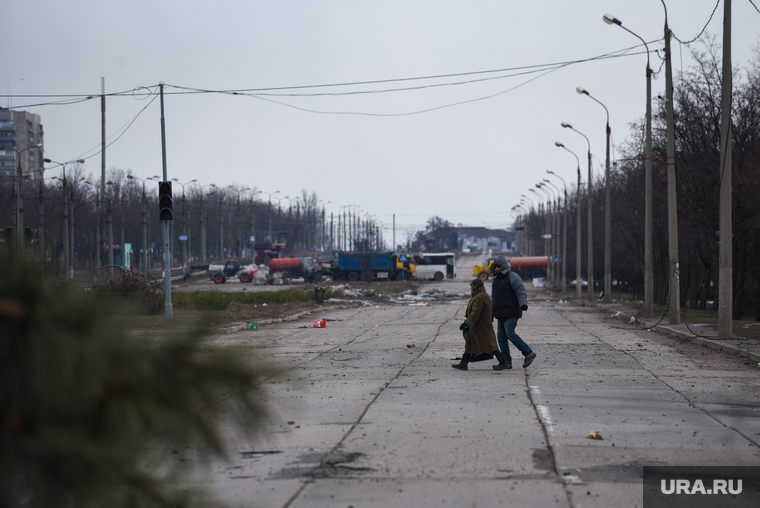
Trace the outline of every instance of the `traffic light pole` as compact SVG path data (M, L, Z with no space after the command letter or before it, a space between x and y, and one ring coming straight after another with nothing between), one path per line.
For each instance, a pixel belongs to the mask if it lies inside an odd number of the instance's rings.
M164 221L164 234L165 284L166 290L165 313L165 319L169 321L173 320L173 308L171 296L171 260L169 244L170 240L170 236L169 219ZM171 182L168 181L166 155L165 125L164 108L164 97L163 90L164 84L160 83L161 128L162 154L163 178L163 182L159 183L159 186L168 183L171 191Z

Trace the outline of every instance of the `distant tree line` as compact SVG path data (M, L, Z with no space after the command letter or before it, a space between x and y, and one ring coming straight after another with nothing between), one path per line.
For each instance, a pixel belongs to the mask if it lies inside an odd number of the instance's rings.
M40 255L58 266L63 274L64 250L64 202L70 258L76 271L108 265L108 223L109 209L114 251L114 264L123 265L123 245L129 243L134 252L131 265L134 270L143 270L143 251L150 267L160 267L163 259L163 223L158 220L158 181L138 179L130 171L114 168L108 171L105 195L100 196L100 179L86 174L83 164L66 164L65 189L61 167L46 172L45 179L22 179L23 226L35 230ZM186 251L189 263L200 264L203 256L201 215L206 233L206 260L214 262L243 255L253 236L256 243L284 243L291 254L332 249L337 241L339 221L328 214L316 194L303 191L302 195L288 200L275 195L271 200L265 195L240 186L220 187L206 185L202 188L196 185L173 182L173 203L174 219L171 223L171 241L172 265L182 264L182 242L179 238L186 232ZM15 228L17 221L17 184L15 176L0 179L0 228ZM367 241L358 224L345 230ZM146 214L146 243L143 239L143 201ZM39 233L41 220L45 225Z

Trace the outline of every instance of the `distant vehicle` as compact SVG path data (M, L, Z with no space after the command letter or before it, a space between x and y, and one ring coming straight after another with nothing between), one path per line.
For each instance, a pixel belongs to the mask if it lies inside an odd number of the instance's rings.
M519 274L522 280L528 280L534 278L547 277L548 256L531 256L529 257L512 257L510 260L510 269Z
M218 264L212 264L208 265L208 270L210 278L214 283L219 284L225 283L227 279L236 277L243 283L250 283L257 277L257 270L255 265L243 265L237 260L232 261L227 261L224 265Z
M274 284L274 275L278 273L281 278L288 279L303 277L304 282L320 282L323 276L330 276L335 280L359 281L367 274L373 279L406 280L415 276L415 264L411 262L412 256L402 255L397 255L391 252L336 252L332 254L322 256L317 260L309 257L299 258L278 258L270 260L267 284Z
M274 275L278 272L283 279L303 278L305 283L312 281L319 282L322 278L322 267L313 258L309 257L297 258L299 257L290 257L288 258L277 258L269 260L269 268L267 276L267 284L272 285L275 279Z
M528 257L517 257L507 258L510 262L510 269L518 274L524 280L535 278L545 277L547 268L548 258L544 256L532 256ZM490 258L482 265L473 264L473 275L485 281L489 278L493 269L493 262L494 258Z
M329 271L335 280L357 281L363 278L366 273L373 279L385 279L394 280L409 279L417 273L415 270L420 267L411 261L411 256L405 255L398 255L392 252L337 252L329 262Z
M431 279L439 281L445 278L452 279L456 277L455 257L455 253L423 253L421 258L417 259L416 269L417 279Z
M473 276L479 278L484 281L488 279L490 275L493 263L494 258L490 258L482 265L477 264L473 265Z

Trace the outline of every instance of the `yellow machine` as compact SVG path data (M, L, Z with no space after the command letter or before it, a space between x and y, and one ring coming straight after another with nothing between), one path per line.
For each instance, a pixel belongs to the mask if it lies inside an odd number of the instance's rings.
M397 273L396 278L398 278L398 274L403 271L405 274L405 279L408 280L411 278L416 277L416 265L412 262L413 256L409 255L394 255L393 257L395 272Z
M473 276L485 281L489 278L494 259L495 258L489 258L484 265L479 265L477 264L473 265Z

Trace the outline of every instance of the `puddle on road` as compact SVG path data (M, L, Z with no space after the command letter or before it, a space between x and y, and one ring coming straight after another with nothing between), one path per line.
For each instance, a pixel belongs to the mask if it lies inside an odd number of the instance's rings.
M334 452L327 455L316 452L309 452L300 456L299 460L296 464L303 464L308 466L302 467L296 466L284 468L277 472L270 475L270 478L275 479L316 478L322 479L328 478L355 477L360 474L374 471L374 469L369 467L350 466L365 454L354 452L355 453Z
M244 452L240 452L240 456L243 458L258 458L270 455L282 453L281 451L248 451Z

